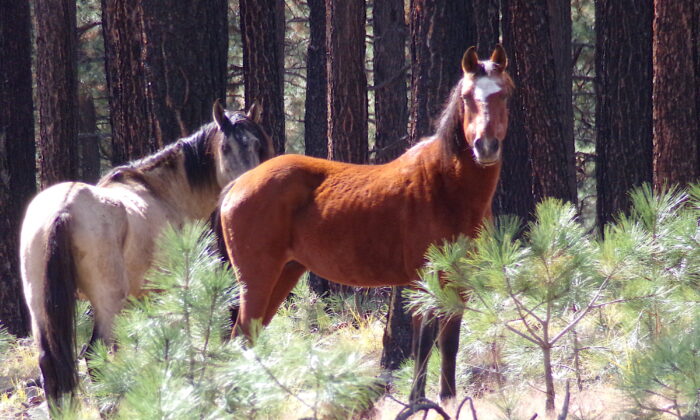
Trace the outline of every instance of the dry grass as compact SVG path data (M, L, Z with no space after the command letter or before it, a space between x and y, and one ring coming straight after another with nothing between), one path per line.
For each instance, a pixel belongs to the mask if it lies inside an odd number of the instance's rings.
M29 410L39 405L44 400L43 391L38 385L39 371L37 359L37 350L31 339L22 339L13 344L6 355L2 357L0 367L0 419L13 418L26 418Z
M41 411L45 409L43 392L34 382L39 376L37 361L37 352L31 340L20 340L1 361L0 366L0 419L42 418ZM479 419L530 419L536 412L539 419L546 418L544 407L544 394L533 387L516 387L512 386L499 391L494 391L474 400L474 405ZM592 384L582 391L572 386L568 419L595 420L630 419L635 417L627 411L632 405L621 392L606 384ZM356 317L355 322L336 327L324 340L334 345L350 345L376 364L378 373L382 348L383 320L380 316ZM372 411L364 414L363 418L378 420L394 419L404 407L400 402L386 396L379 400ZM100 418L92 403L86 400L79 418ZM298 405L290 400L289 415L284 418L295 419L308 414ZM443 408L454 418L458 405L466 395L459 395L457 399L444 403ZM458 418L472 420L469 405L465 404ZM557 413L561 406L565 390L561 387L557 391ZM442 418L432 410L427 419L437 419ZM436 395L427 395L434 401L438 400ZM417 419L423 418L421 413L413 417Z

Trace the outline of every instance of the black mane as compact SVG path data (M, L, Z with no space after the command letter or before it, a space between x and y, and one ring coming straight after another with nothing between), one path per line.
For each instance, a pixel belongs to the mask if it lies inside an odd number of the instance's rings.
M198 131L191 135L167 146L154 154L114 168L99 181L97 185L103 185L114 182L136 182L148 186L144 173L156 168L169 168L175 172L179 154L182 153L186 177L191 187L195 188L214 181L216 176L214 158L211 143L218 129L215 123L210 123L201 127Z

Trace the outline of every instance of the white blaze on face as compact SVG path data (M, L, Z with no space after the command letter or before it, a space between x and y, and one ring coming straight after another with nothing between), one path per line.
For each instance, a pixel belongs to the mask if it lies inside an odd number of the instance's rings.
M477 79L475 84L474 93L474 99L479 102L485 103L487 98L491 95L499 92L503 89L498 79L493 78L491 77L485 76Z

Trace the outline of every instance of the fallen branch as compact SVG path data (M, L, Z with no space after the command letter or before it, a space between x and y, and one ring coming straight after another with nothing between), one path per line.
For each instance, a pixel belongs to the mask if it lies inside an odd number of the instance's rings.
M405 408L398 414L395 420L407 420L411 416L421 411L425 411L426 416L430 410L435 410L439 414L446 420L450 420L450 416L437 404L429 400L425 399L421 399Z

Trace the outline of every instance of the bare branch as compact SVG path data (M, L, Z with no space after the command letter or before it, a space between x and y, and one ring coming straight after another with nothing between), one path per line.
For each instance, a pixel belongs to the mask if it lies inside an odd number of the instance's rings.
M466 396L459 405L456 412L455 416L457 420L458 420L460 416L460 412L464 404L468 401L470 405L470 408L473 420L478 420L477 414L474 405L472 397Z
M429 412L430 410L434 410L444 418L442 419L449 420L450 416L437 404L424 398L416 402L405 408L397 415L396 420L406 420L413 415L421 411Z

